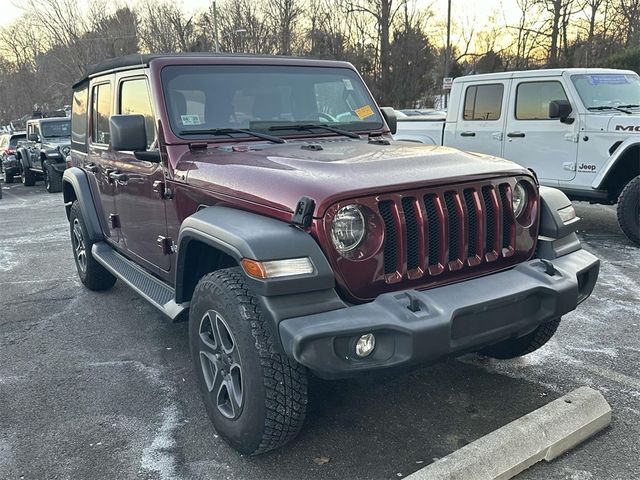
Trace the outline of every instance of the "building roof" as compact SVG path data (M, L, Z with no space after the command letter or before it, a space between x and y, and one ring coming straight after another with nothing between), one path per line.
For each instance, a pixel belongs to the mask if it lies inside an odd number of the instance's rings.
M94 76L104 73L148 67L151 62L156 59L180 59L191 58L204 60L214 58L227 58L244 61L252 59L282 59L295 60L303 62L339 63L346 63L326 60L317 60L310 58L283 56L266 55L221 53L203 52L191 52L187 53L157 54L133 54L107 59L87 67L84 75L71 86L75 88L87 81Z

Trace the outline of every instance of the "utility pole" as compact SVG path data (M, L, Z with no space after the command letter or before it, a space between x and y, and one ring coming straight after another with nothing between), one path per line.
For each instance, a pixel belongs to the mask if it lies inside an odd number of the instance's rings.
M213 25L214 30L215 46L215 52L218 53L220 52L220 43L218 33L218 23L217 10L216 1L212 2Z
M446 45L445 48L445 60L444 77L449 77L451 48L450 47L451 20L451 0L448 0L447 21ZM448 102L448 93L446 90L444 93L444 106L446 109Z

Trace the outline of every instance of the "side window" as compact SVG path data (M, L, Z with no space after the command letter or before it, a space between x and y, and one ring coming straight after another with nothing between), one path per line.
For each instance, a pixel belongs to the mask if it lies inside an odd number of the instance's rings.
M3 135L4 136L0 136L0 149L4 149L6 146L8 137Z
M92 142L105 145L109 143L109 119L111 115L111 84L101 84L93 87L92 100Z
M86 152L87 135L88 101L88 88L83 88L85 89L74 91L72 102L71 127L71 139L72 147L76 150Z
M119 112L122 114L139 114L144 116L146 129L147 149L155 142L155 123L151 105L147 82L143 77L138 79L128 80L123 81L120 88L120 99Z
M515 117L519 120L545 120L549 119L548 111L550 102L554 100L568 100L561 83L556 81L542 81L540 82L532 82L522 83L518 85L516 93L516 104Z
M469 121L485 121L489 120L494 121L500 119L501 113L504 88L503 84L490 84L488 85L474 85L467 88L464 103L463 119Z

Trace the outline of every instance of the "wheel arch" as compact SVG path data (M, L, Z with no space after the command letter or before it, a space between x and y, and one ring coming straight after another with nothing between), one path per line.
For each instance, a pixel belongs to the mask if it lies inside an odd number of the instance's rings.
M78 201L90 238L94 242L103 240L103 236L88 180L85 172L75 166L65 170L62 180L62 186L63 198L67 217L69 220L71 206L74 201Z
M632 179L640 174L640 140L632 138L621 143L611 156L604 167L594 180L592 186L594 189L607 190L610 201L616 201L624 186Z
M216 269L237 265L245 258L261 261L307 257L312 261L315 270L312 274L261 280L247 276L248 283L256 294L263 296L276 296L332 289L336 286L333 272L321 249L311 235L282 221L249 212L226 207L213 206L201 210L190 216L182 223L178 240L175 274L175 287L176 303L188 302L199 279L205 274ZM193 260L200 259L203 265L215 269L204 272L200 266L193 268Z

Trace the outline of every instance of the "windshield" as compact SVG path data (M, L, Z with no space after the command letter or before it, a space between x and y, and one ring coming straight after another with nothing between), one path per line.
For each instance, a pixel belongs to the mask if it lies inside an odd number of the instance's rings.
M354 71L344 68L292 67L285 66L215 65L194 66L168 66L161 71L165 98L173 132L179 135L217 129L245 129L253 131L271 132L272 135L309 134L300 130L287 131L286 125L305 125L322 124L346 130L372 130L382 127L382 120L372 99L362 81Z
M55 137L69 137L71 129L70 128L70 119L65 121L47 122L41 122L41 130L42 136L46 138Z
M640 79L637 75L629 74L591 74L589 75L573 75L571 78L586 108L632 106L640 104Z

